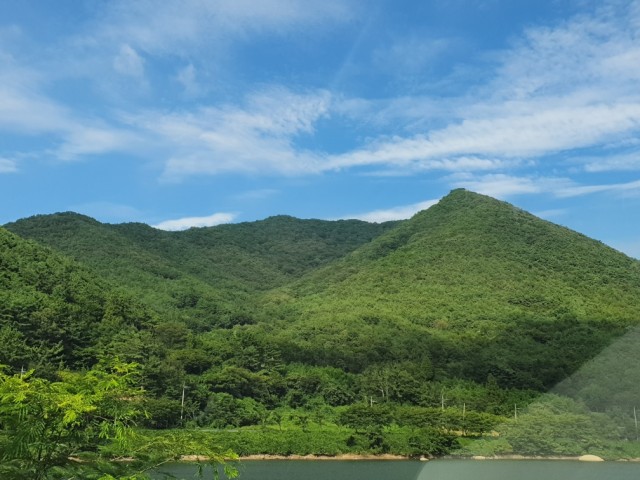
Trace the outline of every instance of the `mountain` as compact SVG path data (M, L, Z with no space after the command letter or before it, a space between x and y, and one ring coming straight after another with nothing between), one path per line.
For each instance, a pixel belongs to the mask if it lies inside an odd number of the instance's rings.
M246 453L384 451L419 454L447 451L454 443L453 431L472 437L487 431L500 431L500 438L482 437L480 451L539 453L574 454L637 436L634 402L638 392L633 360L640 337L640 262L571 230L540 219L505 202L463 190L454 190L437 204L405 221L375 225L357 221L300 220L282 215L255 222L167 233L142 224L108 225L75 213L35 216L0 228L0 358L14 372L34 368L35 376L61 380L59 369L81 370L99 364L107 367L115 359L136 364L136 380L145 390L146 428L171 428L185 425L221 429L234 426L229 445ZM616 456L633 456L623 442ZM545 403L533 401L542 392L550 392Z
M182 232L166 232L138 223L116 225L104 224L83 215L68 212L51 215L38 215L4 226L17 234L45 244L89 266L99 275L129 289L157 310L202 328L209 326L228 326L252 321L252 294L283 285L346 254L395 226L394 222L374 224L354 220L342 221L301 220L285 216L272 217L262 221L195 229Z
M0 345L0 363L16 368L38 368L40 372L48 372L62 364L79 367L95 362L95 349L100 335L106 333L109 328L127 334L129 328L149 327L154 321L148 310L130 297L122 293L78 263L32 241L25 240L0 227Z
M437 204L335 262L263 297L266 317L284 319L276 323L280 338L298 361L308 357L321 364L340 364L356 370L376 362L427 357L441 371L482 381L489 373L512 385L543 387L567 375L624 329L640 321L640 263L596 241L565 228L540 219L505 202L463 190L454 190ZM531 364L538 364L538 372L533 371Z
M339 262L310 274L290 287L298 304L310 308L317 304L317 315L324 311L332 315L341 310L345 318L370 315L411 322L438 328L453 328L488 319L530 316L539 318L614 319L627 322L640 319L640 262L580 234L543 220L504 202L463 190L455 190L437 204L358 249ZM357 313L340 305L343 301L359 308Z
M211 353L232 341L219 329L243 330L259 343L251 347L276 352L285 362L337 367L356 374L392 364L419 370L425 379L465 378L482 383L491 378L505 388L545 389L567 376L640 319L640 262L569 229L542 220L507 203L461 189L453 191L434 206L406 221L377 224L354 221L299 220L285 215L254 222L167 233L142 224L108 225L75 213L35 216L5 226L17 234L42 242L86 265L94 275L122 288L153 310L161 323L186 326L190 332L211 332ZM201 352L201 370L206 368L209 353Z

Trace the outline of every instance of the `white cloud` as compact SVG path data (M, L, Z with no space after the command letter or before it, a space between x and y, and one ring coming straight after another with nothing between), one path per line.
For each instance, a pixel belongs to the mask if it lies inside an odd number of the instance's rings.
M91 127L74 124L68 132L65 131L64 140L60 148L53 152L58 158L65 160L75 160L86 155L93 155L119 151L131 152L140 141L135 133L122 129L113 128L108 126L102 127Z
M638 1L621 2L616 6L606 4L589 15L580 15L555 27L534 27L526 31L524 36L513 49L504 53L503 62L495 81L490 87L497 98L526 99L534 97L545 97L562 96L576 91L597 89L599 98L604 101L617 98L623 93L636 94L634 83L640 79L640 65L636 60L639 54L636 37L640 30L633 8L638 6Z
M513 113L513 106L492 117L468 119L462 122L428 134L405 138L399 137L358 150L332 157L329 163L334 168L344 168L356 166L385 164L400 165L409 165L415 162L425 163L429 161L442 162L442 157L491 156L498 159L529 158L571 149L598 145L615 136L634 134L640 127L640 99L636 102L621 102L613 105L603 104L568 107L529 104L525 106L527 111Z
M122 75L129 76L139 79L143 79L144 75L144 61L136 51L129 44L125 44L120 47L119 52L113 61L113 66L116 71Z
M449 178L453 181L453 185L458 188L464 188L493 197L503 199L513 195L546 193L573 186L573 182L565 178L538 177L515 176L504 174L493 174L480 176L468 175L453 175Z
M580 161L586 165L584 167L587 172L624 171L629 171L640 170L640 151L636 150L623 154L619 154L609 155L605 153L600 157L593 157L581 158Z
M393 163L389 166L382 164L380 170L369 171L364 173L365 176L385 177L396 177L416 175L422 172L434 171L457 172L465 173L483 171L494 171L516 167L523 162L516 159L505 160L492 158L483 158L471 156L463 156L456 158L427 159L420 161L415 161L399 162Z
M604 192L631 193L640 193L640 180L614 184L590 185L570 186L556 191L556 195L560 197L572 197Z
M207 227L221 224L230 223L235 219L237 215L232 213L216 213L209 216L199 217L187 217L171 220L161 222L152 226L157 229L171 231L185 230L194 227Z
M434 125L443 125L464 118L464 110L460 104L466 103L466 99L448 97L444 98L421 95L403 95L389 98L337 98L332 105L332 112L343 116L353 122L362 122L385 131L401 126L403 131L414 133L424 132Z
M372 211L343 217L345 219L357 219L369 222L378 223L389 221L408 219L418 212L429 208L438 202L438 200L429 200L413 204Z
M8 158L4 158L0 157L0 174L9 173L14 173L18 171L17 164L14 160Z
M131 124L145 133L150 143L155 142L167 157L163 178L169 181L199 174L216 174L224 172L236 172L270 174L297 174L321 171L320 155L295 148L295 140L298 136L313 133L315 122L327 113L331 96L326 92L297 93L281 88L271 88L247 96L243 106L203 107L195 111L173 113L149 112L127 119Z
M139 147L138 137L135 132L126 130L92 117L83 117L73 110L42 93L45 88L43 76L34 70L12 65L3 69L0 65L0 129L25 135L34 136L45 134L53 134L57 136L59 146L44 153L51 154L65 160L74 159L81 155L105 153L112 151L132 151Z
M215 104L182 111L144 110L127 104L121 118L84 116L46 95L46 73L0 65L0 128L32 135L55 133L59 146L53 153L64 159L116 151L157 158L164 163L162 180L173 181L196 175L228 173L300 175L369 166L377 175L412 174L428 171L465 172L494 172L490 176L453 179L458 184L495 196L558 191L563 185L576 195L604 186L576 186L564 179L516 175L515 170L531 163L558 162L545 157L558 152L620 144L640 136L640 59L638 14L614 9L583 15L553 27L531 27L512 48L493 54L497 64L494 79L482 87L454 98L402 97L381 100L338 98L323 90L301 92L282 87L265 88L229 105ZM88 53L111 52L105 58L109 71L142 79L154 56L190 54L174 78L190 96L202 92L201 73L194 65L206 49L217 42L236 41L267 32L279 34L354 19L355 2L286 0L238 0L166 2L158 0L110 1L82 45ZM367 137L358 148L337 155L303 148L301 138L313 135L320 120L334 115L387 128L397 135ZM377 52L377 56L399 62L414 62L407 53L419 47L420 69L447 48L447 41L436 39L429 41L410 36ZM582 161L588 171L640 169L635 153L621 147L610 160L591 159Z
M228 44L232 39L241 38L251 33L272 32L277 33L323 25L327 22L343 22L352 18L352 1L326 0L319 2L310 2L303 0L220 0L213 1L185 0L178 2L159 0L121 0L107 3L107 9L94 33L85 41L92 42L96 38L106 38L105 42L125 39L134 48L154 55L167 54L187 55L205 45L209 48Z
M68 128L70 121L70 114L66 108L38 92L41 88L39 75L32 71L12 65L4 70L0 66L0 128L10 131L31 134L36 134L59 131Z
M396 39L391 43L379 48L373 52L372 59L377 68L397 75L401 74L402 76L418 74L423 70L428 68L438 57L442 55L451 47L454 42L452 39L442 38L430 38L413 34Z
M429 128L428 122L421 134L372 140L361 148L330 158L329 162L335 169L371 165L387 165L411 167L415 164L467 156L481 158L488 157L499 160L543 158L554 153L579 149L604 146L635 138L640 134L640 94L637 87L640 77L640 51L636 39L640 34L640 22L624 6L617 10L604 9L591 16L582 15L555 27L531 27L514 47L495 55L499 62L494 79L483 87L451 100L449 111L442 112L438 104L417 98L418 110L423 109L425 116L447 122L447 127ZM367 102L351 102L345 113L369 118L371 107ZM393 108L394 102L389 102L378 122L383 125L386 116L397 124L403 109ZM400 106L410 104L410 99L398 99ZM404 119L416 119L415 112L410 111Z
M528 176L515 176L504 174L493 174L478 176L470 174L455 174L447 177L455 187L466 188L473 191L498 198L504 198L515 195L548 193L560 198L566 198L605 192L627 194L633 194L640 193L640 180L621 183L593 185L581 185L568 178L558 177Z

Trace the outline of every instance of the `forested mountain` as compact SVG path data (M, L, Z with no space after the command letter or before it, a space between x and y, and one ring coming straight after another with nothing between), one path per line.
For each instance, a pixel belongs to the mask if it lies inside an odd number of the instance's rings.
M310 274L290 286L297 307L303 309L307 317L329 316L351 320L366 316L414 323L445 330L459 328L486 330L486 320L523 318L634 321L640 319L640 263L594 240L536 217L504 202L463 190L455 190L431 208L422 212L349 255L339 262Z
M116 289L76 262L34 242L25 240L0 227L0 345L0 363L19 369L36 368L42 374L49 375L62 365L78 368L94 364L98 354L104 346L103 340L115 334L126 335L128 331L151 327L154 321L151 311L132 297Z
M406 221L380 224L351 221L300 220L282 216L255 222L167 233L142 224L107 225L74 213L34 216L0 228L0 342L0 363L34 368L42 375L52 375L58 365L84 369L107 357L141 364L140 382L147 392L148 426L162 428L181 425L224 427L274 423L282 429L284 411L304 432L311 417L321 428L325 420L355 429L350 448L381 449L382 427L393 423L409 432L429 419L431 440L446 443L398 447L401 451L444 451L452 430L484 432L493 419L469 427L467 415L505 415L574 373L612 341L640 323L640 262L575 232L540 219L505 202L463 190L454 190L437 204ZM600 390L589 404L602 406ZM254 447L232 446L235 450L254 452ZM573 388L586 398L590 391ZM187 391L184 410L179 399ZM364 398L371 410L363 410Z
M83 215L69 212L51 215L38 215L5 226L20 235L43 243L89 266L98 274L134 292L148 304L172 318L187 321L192 327L225 326L252 322L252 294L280 286L340 257L395 226L395 222L373 224L355 220L341 221L301 220L286 216L271 217L262 221L196 229L180 232L166 232L137 223L115 225L103 224Z
M299 280L263 296L261 308L271 336L281 342L289 360L339 366L350 371L362 371L375 364L403 361L432 365L435 378L463 377L483 382L490 374L504 386L543 389L567 376L614 337L640 320L640 263L585 236L537 218L506 203L458 189L433 206L330 265L314 271Z

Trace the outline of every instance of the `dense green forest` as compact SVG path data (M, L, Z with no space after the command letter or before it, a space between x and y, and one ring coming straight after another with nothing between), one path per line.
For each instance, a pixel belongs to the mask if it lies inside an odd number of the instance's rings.
M184 451L194 452L193 443L166 439L179 434L203 435L220 448L206 450L219 459L220 452L289 454L392 453L411 455L520 453L530 455L598 453L606 457L640 456L634 414L640 407L640 388L633 367L640 313L640 262L593 240L494 199L463 190L454 190L437 204L406 221L375 224L357 221L300 220L283 216L250 223L166 232L141 224L108 225L75 213L36 216L0 227L0 364L4 365L0 394L19 379L23 388L56 389L71 395L88 375L116 375L126 364L137 399L130 423L143 433L140 445L188 444ZM69 443L75 448L56 454L58 463L97 442L108 454L116 434ZM12 453L11 411L0 411L0 446L6 459ZM4 405L19 402L14 397L2 396ZM87 422L91 415L75 412Z

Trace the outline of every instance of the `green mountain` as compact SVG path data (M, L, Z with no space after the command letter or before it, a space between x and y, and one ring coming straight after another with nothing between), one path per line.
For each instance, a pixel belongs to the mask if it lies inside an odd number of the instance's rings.
M331 265L312 272L296 282L266 295L262 301L268 317L285 319L278 324L280 337L299 361L305 357L321 364L341 364L356 371L374 362L427 357L448 375L461 375L483 381L489 373L514 386L548 386L574 370L584 360L604 346L615 332L640 321L640 263L594 240L567 229L542 220L507 203L463 190L455 190L436 204ZM538 372L525 372L523 366L537 364Z
M107 225L80 215L69 213L31 217L5 226L19 235L37 240L76 259L111 284L118 285L155 310L160 323L186 326L189 332L210 332L210 351L220 351L220 344L232 341L218 329L244 330L252 339L263 339L251 348L274 351L285 361L340 368L356 374L391 365L419 368L428 379L464 378L483 383L491 377L504 387L546 389L568 375L640 319L640 263L596 241L533 216L504 202L463 190L454 190L437 204L407 221L381 224L352 221L301 220L282 216L255 222L175 232L160 231L142 224ZM213 360L203 360L197 370L213 367Z
M455 190L435 205L355 251L339 262L310 274L289 287L299 306L315 316L324 314L351 320L364 315L414 323L441 329L481 327L485 319L507 319L516 317L598 319L632 322L640 319L640 263L600 243L570 230L540 219L507 203L463 190Z
M255 222L167 233L142 224L107 225L74 213L36 216L0 228L0 361L14 371L33 367L36 376L57 379L60 368L80 370L117 359L139 365L135 378L146 394L144 425L151 428L204 427L216 429L216 440L241 453L285 453L396 452L415 455L446 452L461 442L496 429L501 437L481 438L477 452L580 454L597 448L617 448L614 457L627 455L627 440L638 435L635 420L636 376L632 370L640 322L640 262L582 235L540 219L505 202L463 190L454 190L437 204L406 221L380 224L351 221L300 220L282 216ZM550 392L546 402L533 402L540 392ZM233 433L217 430L233 425Z
M76 262L34 242L25 240L0 227L0 345L0 363L17 368L38 368L41 373L51 371L62 364L78 367L95 363L96 348L102 335L114 330L126 335L128 330L149 327L154 321L148 309L132 298L116 289Z
M395 223L374 224L358 221L339 221L301 220L285 216L272 217L262 221L188 230L183 232L166 232L138 223L115 225L103 224L85 216L73 213L35 216L4 226L17 234L43 243L89 266L99 275L125 287L164 314L202 328L252 322L252 294L280 286L344 255L393 227Z

